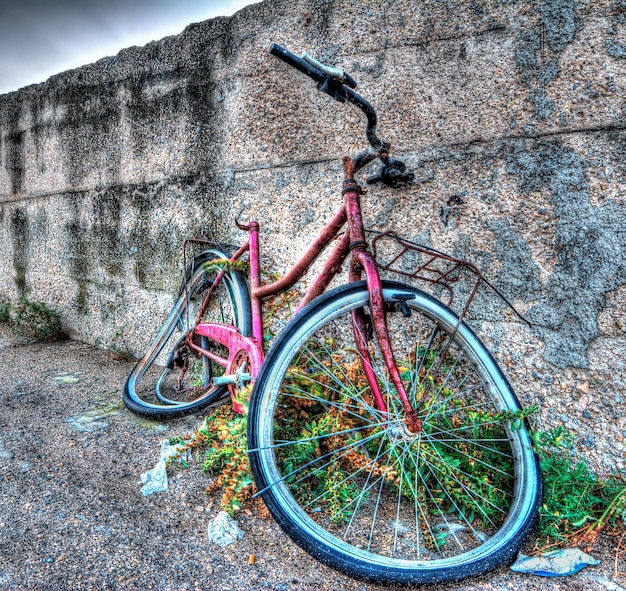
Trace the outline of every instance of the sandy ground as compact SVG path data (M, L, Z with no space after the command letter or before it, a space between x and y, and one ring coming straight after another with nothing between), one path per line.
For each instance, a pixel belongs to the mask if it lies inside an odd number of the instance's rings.
M122 407L121 390L133 363L116 360L108 353L71 340L45 344L22 343L0 323L0 589L136 589L269 590L288 591L321 589L366 591L380 589L343 576L316 562L290 541L270 518L265 520L250 512L239 515L238 522L245 535L241 540L223 549L209 542L206 527L218 510L219 498L205 495L206 478L198 466L171 474L169 491L145 497L140 492L139 476L158 461L160 440L187 432L201 421L198 415L164 424L141 420ZM521 590L618 591L626 588L625 575L615 577L616 540L608 538L593 553L603 564L562 580L518 575L504 568L484 578L445 587L428 587L437 591ZM626 561L620 556L617 569L626 572Z

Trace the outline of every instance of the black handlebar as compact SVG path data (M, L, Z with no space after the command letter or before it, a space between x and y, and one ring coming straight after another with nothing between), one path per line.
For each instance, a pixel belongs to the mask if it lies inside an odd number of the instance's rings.
M301 72L312 78L315 82L319 84L323 82L326 76L323 72L313 67L301 58L276 43L272 43L269 50L270 53Z
M276 43L273 43L270 48L270 53L311 78L317 83L318 90L327 94L339 102L349 102L362 110L367 119L366 136L371 146L377 153L374 157L388 150L391 145L381 140L376 136L377 114L371 104L353 90L357 85L356 81L350 76L344 73L341 79L329 75L314 67L304 60Z
M413 174L407 171L403 163L388 156L390 144L379 139L376 135L377 116L374 109L370 103L354 91L357 85L356 81L352 77L338 69L325 66L315 60L307 61L303 58L299 57L276 43L272 43L269 49L270 53L311 78L316 82L318 90L327 94L339 102L349 102L362 110L367 119L366 136L371 149L358 155L353 159L355 171L377 158L382 158L384 165L379 174L368 179L368 183L382 182L388 186L397 187L403 183L413 181ZM312 65L317 64L319 68Z

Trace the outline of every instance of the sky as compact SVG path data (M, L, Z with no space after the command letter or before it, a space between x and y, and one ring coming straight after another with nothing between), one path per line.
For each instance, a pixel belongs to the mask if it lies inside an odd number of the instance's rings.
M219 16L229 16L245 6L259 0L0 0L0 95L28 85L42 82L54 74L94 62L103 57L116 55L123 48L136 45L141 46L153 40L180 33L188 24Z

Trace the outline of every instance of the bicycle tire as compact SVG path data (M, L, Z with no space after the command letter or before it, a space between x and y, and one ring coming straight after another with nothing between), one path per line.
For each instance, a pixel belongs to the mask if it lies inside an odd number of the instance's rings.
M211 286L219 268L211 261L230 258L224 247L217 245L206 250L196 257L187 270L177 299L166 321L141 360L136 365L126 380L123 396L124 404L134 413L154 419L172 418L194 413L226 396L229 392L226 385L215 386L211 384L212 375L221 375L223 368L205 358L198 358L182 343L188 327L194 322L205 292ZM235 325L245 337L251 333L251 312L249 292L245 276L241 271L230 269L225 272L213 295L202 321ZM203 347L211 349L215 352L224 351L222 346L203 337Z
M385 585L417 585L453 581L483 573L512 560L537 518L542 486L539 469L518 402L501 370L479 339L449 308L420 290L399 283L383 282L385 302L398 312L386 314L391 340L412 403L422 399L422 431L412 435L404 425L402 407L395 400L376 346L369 338L372 363L388 406L387 414L377 410L361 367L352 326L352 311L368 311L368 293L364 281L336 288L312 302L291 320L270 350L254 386L248 421L249 454L255 482L265 503L279 525L302 548L322 562L353 577ZM401 349L401 342L407 338L411 348ZM440 357L442 369L434 376Z

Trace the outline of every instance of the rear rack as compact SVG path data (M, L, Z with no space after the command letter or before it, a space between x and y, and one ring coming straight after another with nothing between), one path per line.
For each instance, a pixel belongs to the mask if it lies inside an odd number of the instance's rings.
M531 327L531 324L493 284L483 277L478 267L469 262L403 238L393 231L382 232L366 229L366 234L373 237L370 241L372 252L375 257L381 276L396 275L436 286L447 293L448 299L447 305L452 308L456 296L460 291L465 299L462 308L455 307L459 317L459 323L464 319L481 285L485 284L512 310L519 319ZM441 299L441 293L432 294Z
M372 251L382 276L391 273L414 280L423 281L442 288L448 295L448 306L452 306L455 295L455 287L461 280L464 271L468 271L472 279L471 284L462 291L468 290L464 306L460 312L460 320L465 316L474 298L483 279L479 269L471 263L433 249L402 238L392 231L380 232L366 229L366 233L375 236L371 241Z

